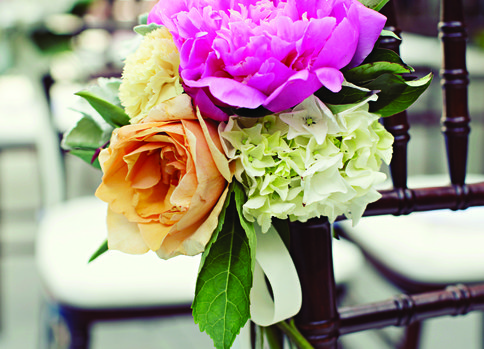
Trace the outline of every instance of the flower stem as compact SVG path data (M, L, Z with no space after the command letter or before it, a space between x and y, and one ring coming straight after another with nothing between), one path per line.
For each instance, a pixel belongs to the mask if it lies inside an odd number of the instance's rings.
M299 349L314 349L313 347L305 338L299 331L294 324L294 322L288 323L286 321L282 321L276 324L276 326L277 326L296 344Z

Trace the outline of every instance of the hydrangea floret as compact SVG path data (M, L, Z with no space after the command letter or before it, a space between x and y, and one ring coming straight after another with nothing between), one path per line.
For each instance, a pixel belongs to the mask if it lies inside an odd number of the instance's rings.
M374 187L385 180L386 176L379 171L382 162L389 163L392 152L393 138L378 121L379 115L368 112L368 100L335 115L316 97L312 96L289 112L255 119L251 118L231 117L225 126L220 127L225 152L229 158L236 162L236 178L244 185L248 199L243 208L244 215L248 221L257 221L263 231L267 231L271 225L271 218L297 220L303 222L315 217L326 216L332 222L340 215L344 215L356 222L362 215L368 203L375 201L381 196ZM313 137L322 132L324 137Z

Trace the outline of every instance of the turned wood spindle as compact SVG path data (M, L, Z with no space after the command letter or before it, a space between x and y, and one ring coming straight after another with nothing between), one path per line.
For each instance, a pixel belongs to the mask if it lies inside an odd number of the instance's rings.
M410 139L409 130L409 125L406 111L404 111L389 117L383 118L383 124L388 131L394 136L393 154L392 161L390 165L390 169L392 177L393 185L401 199L402 204L396 214L409 214L407 199L410 200L409 193L406 189L407 187L407 146ZM384 6L381 12L388 18L384 29L394 32L398 37L402 31L398 28L395 12L395 6L393 0ZM380 42L380 47L399 53L399 48L401 41L392 37L385 37Z
M302 290L302 306L300 312L295 318L296 324L299 329L316 349L337 349L339 319L336 304L336 291L333 268L332 253L332 237L331 226L326 218L321 219L312 219L305 223L295 222L290 222L291 238L290 251L299 276Z
M466 65L466 42L467 36L463 16L463 6L461 0L441 0L441 21L439 25L439 31L442 42L443 52L442 68L440 72L443 95L442 130L445 138L450 175L452 184L459 187L461 191L465 191L464 185L465 181L466 168L470 117L468 111L468 105L467 88L469 81ZM467 207L466 202L462 202L454 209L461 209Z

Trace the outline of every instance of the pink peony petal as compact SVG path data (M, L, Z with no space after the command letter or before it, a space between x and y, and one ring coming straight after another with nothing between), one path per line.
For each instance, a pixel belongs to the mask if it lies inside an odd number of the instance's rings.
M380 13L369 9L357 1L355 6L358 8L360 31L366 35L360 35L360 39L354 56L348 67L354 67L362 63L364 60L372 50L386 22L386 17Z
M306 71L302 71L297 73L286 82L274 91L262 106L275 113L280 112L292 107L300 103L309 96L311 95L321 87L321 83L314 74L310 74Z
M316 70L316 74L321 84L333 92L340 92L344 78L343 74L339 70L332 68L328 68L324 67Z
M328 39L317 60L315 61L314 66L318 68L323 67L332 67L338 69L345 67L351 60L356 50L358 37L358 29L346 17L340 22L333 31L330 38Z
M185 91L191 95L195 103L199 109L202 116L208 118L218 121L228 121L229 115L215 105L214 103L203 89L192 89L186 85Z

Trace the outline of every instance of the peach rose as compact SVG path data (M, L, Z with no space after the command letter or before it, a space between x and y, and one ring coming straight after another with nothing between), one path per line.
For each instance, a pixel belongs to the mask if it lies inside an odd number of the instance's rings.
M231 173L218 136L216 124L203 120L193 108L189 97L183 94L153 108L143 123L128 125L115 130L112 136L109 148L102 151L99 158L103 172L102 182L96 192L96 196L108 203L108 212L107 219L109 248L139 255L153 249L162 258L167 259L180 254L195 255L203 251L218 223L218 217L223 205L227 192L228 183L231 179Z

